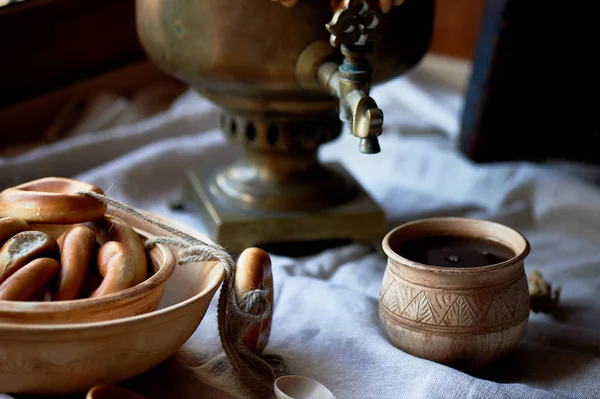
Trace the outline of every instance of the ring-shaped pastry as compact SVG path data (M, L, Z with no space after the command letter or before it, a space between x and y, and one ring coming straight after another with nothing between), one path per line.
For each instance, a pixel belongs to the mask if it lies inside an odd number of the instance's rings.
M248 248L242 252L238 259L234 281L235 294L238 301L240 301L245 293L258 289L268 289L269 291L267 298L271 306L271 311L270 315L260 322L253 325L248 328L243 336L242 341L247 348L255 354L260 355L268 344L271 330L274 300L273 289L273 281L270 256L264 251L258 248ZM257 312L262 312L262 309L253 309Z
M70 224L87 222L100 218L105 214L107 206L93 198L76 193L80 191L91 191L103 195L103 190L93 185L62 177L49 177L32 181L3 190L0 194L0 217L13 217L20 218L29 223L45 223Z

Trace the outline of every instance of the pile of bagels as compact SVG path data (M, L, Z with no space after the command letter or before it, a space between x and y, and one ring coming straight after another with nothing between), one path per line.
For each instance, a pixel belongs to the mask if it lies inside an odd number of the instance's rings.
M96 199L77 193L87 191L104 195L104 191L98 187L68 178L50 177L32 181L3 190L0 194L0 300L19 301L62 301L101 297L127 289L143 282L148 278L148 257L141 238L131 225L119 218L108 214L106 205Z

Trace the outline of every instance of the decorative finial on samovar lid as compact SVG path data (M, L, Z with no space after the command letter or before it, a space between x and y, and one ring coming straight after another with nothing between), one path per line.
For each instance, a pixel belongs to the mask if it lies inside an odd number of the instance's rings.
M377 0L343 0L341 7L338 8L330 22L326 26L327 30L331 33L330 42L333 47L337 47L341 45L350 46L365 46L368 42L372 42L380 36L380 24L382 17L382 11Z
M380 9L385 13L386 13L390 10L392 6L398 6L403 4L406 0L379 0L378 3ZM281 3L284 7L293 7L300 0L270 0L273 2L277 2ZM343 6L345 0L330 0L331 7L333 11L336 11Z

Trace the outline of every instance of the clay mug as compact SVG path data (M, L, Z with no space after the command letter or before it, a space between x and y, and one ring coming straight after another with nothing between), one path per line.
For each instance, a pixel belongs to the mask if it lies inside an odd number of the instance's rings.
M487 366L510 352L517 346L525 331L530 310L528 286L523 263L530 250L529 242L523 235L508 227L494 222L468 218L442 217L417 220L404 224L390 231L383 240L383 248L388 260L381 287L379 302L379 315L385 333L393 345L409 354L458 368L472 370ZM421 263L400 255L397 250L408 242L419 238L436 237L456 237L467 240L487 240L509 249L513 256L502 261L475 267L450 267Z

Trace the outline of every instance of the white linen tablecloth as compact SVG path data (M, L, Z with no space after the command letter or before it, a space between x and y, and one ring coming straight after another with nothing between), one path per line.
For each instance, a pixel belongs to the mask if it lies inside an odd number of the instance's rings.
M347 134L322 148L322 159L341 161L385 210L390 228L407 221L434 215L461 215L499 221L519 230L531 241L532 251L526 262L526 272L538 268L547 280L562 288L560 317L532 313L525 337L514 354L483 375L473 376L402 352L391 345L381 329L378 316L378 297L386 260L358 243L299 259L273 256L276 301L272 334L267 351L283 355L294 373L314 377L331 389L338 399L397 398L600 398L600 172L599 168L558 162L539 164L516 162L485 165L474 165L455 150L463 91L434 78L423 65L403 77L375 88L371 93L385 113L385 129L381 139L382 152L376 156L357 153L357 139ZM41 176L56 175L74 177L103 187L109 196L134 206L174 218L204 232L204 227L193 215L169 210L168 203L179 198L186 168L204 168L240 154L238 148L228 143L218 130L218 109L190 90L176 100L167 111L137 122L74 135L63 141L16 156L0 158L0 184L2 188ZM151 398L224 398L230 396L211 388L180 362L170 360L125 385ZM216 321L215 300L199 328L185 346L189 362L199 365L220 352Z

